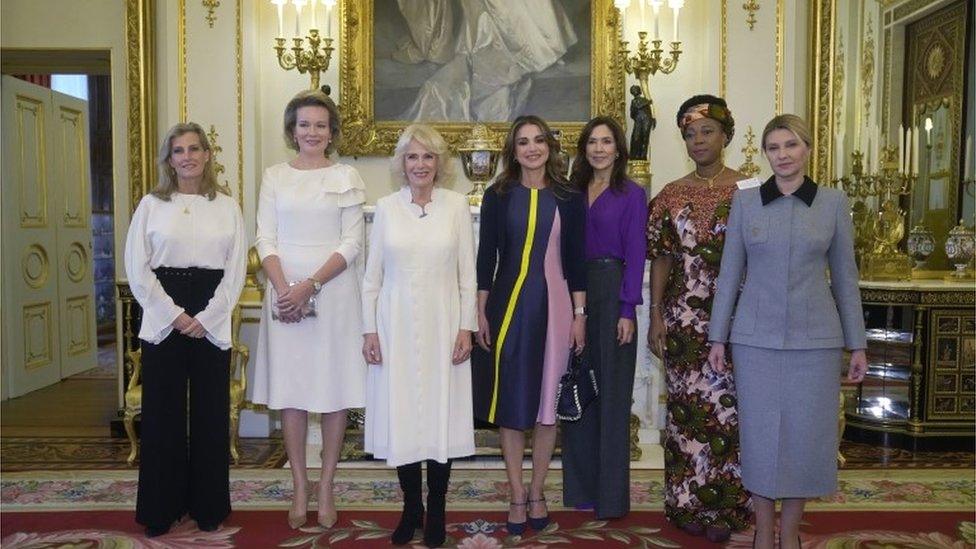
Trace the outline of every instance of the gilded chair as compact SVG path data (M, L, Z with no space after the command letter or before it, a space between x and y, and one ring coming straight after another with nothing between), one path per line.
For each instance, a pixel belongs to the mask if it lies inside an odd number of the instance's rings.
M142 393L141 374L141 348L126 353L132 368L131 375L124 396L125 407L124 412L124 427L130 443L130 452L126 462L131 466L137 457L138 443L134 426L135 416L141 414Z
M232 342L230 362L230 380L229 384L230 400L229 414L230 424L230 454L236 466L239 462L238 435L239 413L244 404L246 388L246 376L249 353L248 347L240 342L241 311L238 305L232 315ZM135 417L141 414L142 394L141 371L141 349L126 353L132 368L132 372L124 396L125 409L123 422L130 445L130 452L126 462L132 466L138 454L138 439L136 435L134 423Z
M235 465L239 464L238 430L240 410L244 407L247 382L247 367L249 360L249 348L240 342L241 309L238 305L234 310L232 317L232 344L230 364L230 381L229 385L230 395L230 453Z

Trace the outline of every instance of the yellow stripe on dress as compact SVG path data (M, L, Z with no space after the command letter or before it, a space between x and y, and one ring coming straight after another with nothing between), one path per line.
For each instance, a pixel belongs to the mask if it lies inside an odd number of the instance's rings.
M525 242L523 249L519 273L509 299L499 332L495 350L495 367L492 399L488 419L494 424L498 400L500 367L500 359L504 343L517 303L519 295L528 271L536 226L538 193L538 189L530 189L530 195L529 212Z

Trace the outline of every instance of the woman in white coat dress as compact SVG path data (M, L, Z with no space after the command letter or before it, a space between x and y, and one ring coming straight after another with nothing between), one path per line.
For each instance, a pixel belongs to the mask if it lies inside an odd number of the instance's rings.
M365 450L395 466L404 496L403 514L391 538L394 544L406 544L423 523L424 509L421 499L421 461L427 460L428 497L424 544L436 548L445 542L445 499L452 458L473 455L474 447L470 360L472 332L477 330L473 226L466 197L438 186L454 177L446 143L436 130L418 123L405 129L396 146L392 167L393 177L404 185L400 190L377 201L363 288L364 339L363 356L369 364L365 432Z
M266 169L259 194L256 246L270 286L265 297L256 356L253 401L281 411L284 439L294 482L294 497L287 520L292 528L299 528L306 520L308 494L305 451L308 411L322 414L322 472L318 492L318 523L327 529L337 522L332 486L346 425L346 410L364 405L365 371L359 347L360 308L359 275L355 265L362 248L364 184L356 169L329 159L340 133L338 110L331 98L315 89L297 94L287 105L283 119L287 146L299 152L293 160Z

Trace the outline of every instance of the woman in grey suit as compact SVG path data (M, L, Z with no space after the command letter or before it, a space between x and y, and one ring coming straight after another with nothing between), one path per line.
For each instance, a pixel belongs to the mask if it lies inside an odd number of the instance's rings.
M726 368L725 343L731 343L740 422L742 474L745 487L752 492L756 519L755 547L773 548L775 540L775 500L781 500L780 548L799 547L799 525L806 499L832 494L836 489L837 422L843 347L852 351L848 379L861 382L867 369L866 341L854 254L850 210L846 196L839 190L820 187L804 174L810 152L811 134L801 118L787 114L773 118L762 133L762 148L775 174L760 186L741 190L734 194L709 330L711 366L720 371Z

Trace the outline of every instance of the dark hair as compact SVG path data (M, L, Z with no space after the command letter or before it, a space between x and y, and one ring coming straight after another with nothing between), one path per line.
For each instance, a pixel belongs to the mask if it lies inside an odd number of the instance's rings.
M599 125L608 127L614 139L617 153L610 176L610 188L618 193L624 189L624 182L627 177L626 170L629 157L625 134L619 123L610 116L597 116L589 121L582 130L577 143L577 150L570 179L572 185L581 191L585 191L592 180L594 171L586 156L586 147L592 133Z
M561 196L563 190L571 190L564 175L565 167L559 156L560 145L547 123L539 117L534 115L524 115L516 118L506 136L502 153L502 171L496 178L493 186L500 195L509 191L521 178L521 167L515 156L515 137L520 129L526 125L534 125L541 131L544 136L549 149L549 153L545 168L545 184L556 192L557 196Z
M329 126L331 137L325 151L326 156L330 155L335 151L341 134L340 123L340 116L337 107L331 97L321 90L304 90L296 95L288 102L284 114L284 137L287 147L297 152L298 146L294 137L294 132L297 122L297 111L303 107L312 106L325 108L329 114Z
M735 127L734 119L725 99L709 94L700 94L692 97L682 103L677 112L676 117L676 123L680 129L681 120L686 111L697 105L704 103L720 107L722 116L709 117L720 123L722 130L726 135L726 145L729 143L734 135Z

